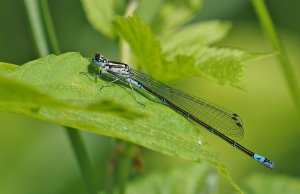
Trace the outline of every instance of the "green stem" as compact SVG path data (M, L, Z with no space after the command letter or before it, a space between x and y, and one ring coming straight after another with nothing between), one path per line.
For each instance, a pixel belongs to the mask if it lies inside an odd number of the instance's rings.
M97 189L95 179L96 181L94 174L93 175L93 170L90 162L85 148L81 137L78 130L72 129L74 128L65 127L73 147L82 175L86 185L87 193L91 194L95 194L97 193Z
M25 0L25 5L27 12L34 40L37 50L39 56L41 57L47 55L51 52L58 54L60 53L59 44L58 44L50 13L47 0L40 0L42 1L34 0ZM97 194L96 180L93 173L92 166L88 157L85 147L78 131L74 129L66 127L66 130L68 135L77 159L84 181L86 185L87 192L90 194ZM41 15L43 16L41 20Z
M120 155L118 162L117 180L118 184L119 194L124 194L126 191L127 180L129 175L129 171L131 162L131 157L130 153L132 144L127 142L122 142L124 149Z
M49 54L49 49L46 36L45 33L40 15L40 12L38 2L35 0L25 0L24 2L28 17L31 30L33 36L34 42L38 55L41 57Z
M283 72L288 85L289 90L297 108L297 109L300 114L300 87L298 83L291 64L286 53L278 36L271 18L268 12L268 10L265 4L264 0L252 0L252 3L254 7L256 13L259 19L263 29L268 38L269 38L276 53L278 53L277 57L281 65L281 68Z
M43 18L43 22L45 25L45 30L47 34L47 37L49 41L50 52L52 52L56 54L59 54L60 52L60 50L56 35L53 25L48 4L48 0L40 0L40 4L41 12Z

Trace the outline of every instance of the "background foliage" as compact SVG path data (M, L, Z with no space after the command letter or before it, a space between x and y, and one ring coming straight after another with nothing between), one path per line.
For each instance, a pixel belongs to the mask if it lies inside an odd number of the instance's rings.
M88 57L99 50L108 57L118 59L118 45L114 43L118 34L128 41L135 55L133 61L138 67L165 81L175 81L185 75L187 79L170 83L177 87L201 97L234 110L241 115L245 124L246 134L241 143L269 156L277 163L276 169L270 171L262 167L223 142L201 130L206 141L211 145L221 161L228 169L234 180L249 193L273 192L278 184L278 179L283 181L282 187L289 188L292 192L298 189L295 185L300 172L298 151L299 122L297 113L289 94L279 66L272 57L258 61L247 63L243 82L242 77L243 66L238 62L246 62L261 55L246 52L238 49L230 50L228 46L256 52L267 53L272 52L262 33L249 3L232 0L223 5L216 1L210 0L203 4L192 3L183 5L178 2L167 1L161 6L157 0L151 6L144 0L137 13L145 22L150 23L151 29L135 15L132 19L116 18L114 23L106 23L93 18L95 14L102 14L113 19L113 13L122 13L122 3L110 4L108 0L99 5L92 1L72 2L74 1L50 1L50 8L59 44L62 52L77 51ZM16 114L1 113L0 158L0 193L84 193L84 187L67 139L60 126ZM177 160L140 147L144 165L143 174L131 173L128 190L138 193L138 188L144 191L149 181L156 189L152 193L175 189L187 193L199 191L210 193L223 192L233 193L232 189L224 179L219 178L211 166L205 165L201 167L190 164L186 161ZM37 58L33 44L23 2L2 1L0 8L3 15L0 20L3 27L0 33L0 60L10 63L22 64ZM295 2L291 1L283 2L268 2L270 9L293 64L298 64L299 39L296 35L300 29L296 20ZM107 164L113 156L112 151L115 140L85 132L84 137L101 189L107 188ZM15 91L19 92L15 98L11 99L16 109L27 108L26 103L33 99L44 106L71 106L68 102L58 102L48 96L44 96L37 91L30 91L33 96L23 96L29 92L22 82L15 82L5 76L1 81L1 95L18 85ZM232 76L224 76L217 65L221 62L215 59L221 55L229 60L224 64L237 63L237 67ZM172 67L181 65L183 61L202 70L193 75L185 67L179 71L174 72ZM177 25L184 23L192 17L191 25L185 28L176 29L176 34L172 33ZM197 53L184 37L187 33L189 40L197 45L203 45ZM144 36L139 38L135 36L136 31L131 31L125 26L136 26L135 30L141 30ZM90 103L80 107L75 101L75 106L82 111L90 111ZM196 176L178 184L177 179ZM9 64L1 64L1 67L14 71ZM283 178L277 174L292 175L296 178ZM155 71L147 65L151 61L156 67ZM164 76L158 74L164 71L173 73ZM195 31L204 38L192 36ZM36 75L43 77L43 68ZM215 83L227 83L227 87L221 86ZM120 110L116 109L116 115L123 115ZM297 75L299 75L299 66L295 65ZM187 172L196 172L193 176L185 174ZM1 105L1 110L5 110L6 103ZM62 70L58 72L68 74L71 72ZM87 20L94 24L100 24L92 27ZM165 172L165 167L174 166ZM207 21L198 25L196 21ZM206 47L217 43L217 47ZM194 53L188 57L183 53ZM199 13L198 6L204 6ZM149 53L139 52L147 49ZM73 85L78 82L69 80ZM138 113L132 110L132 116ZM215 81L210 83L206 78ZM203 78L193 78L200 75ZM252 175L253 171L260 173ZM134 39L141 39L140 43ZM41 78L32 80L37 82ZM112 6L116 12L111 11ZM86 17L84 10L88 12ZM266 184L260 183L266 180Z

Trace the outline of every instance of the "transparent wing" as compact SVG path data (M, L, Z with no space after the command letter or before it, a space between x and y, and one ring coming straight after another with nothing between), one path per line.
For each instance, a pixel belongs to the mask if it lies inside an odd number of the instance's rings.
M241 120L239 116L235 113L217 105L193 96L185 93L181 91L168 86L157 80L143 73L133 69L130 70L132 78L144 85L171 102L172 103L186 111L206 124L224 134L235 138L243 136L243 125Z

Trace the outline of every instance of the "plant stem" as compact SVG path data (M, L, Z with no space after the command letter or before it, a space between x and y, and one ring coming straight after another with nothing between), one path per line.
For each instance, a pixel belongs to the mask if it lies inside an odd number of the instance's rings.
M128 142L122 142L124 148L121 153L118 161L117 178L119 194L124 194L126 190L127 178L128 180L130 166L131 162L131 157L130 153L132 145Z
M56 35L53 25L53 24L50 13L48 4L48 0L40 0L40 4L41 12L43 18L43 22L45 27L45 32L47 33L47 37L49 42L50 52L52 52L56 54L59 54L60 52L60 50Z
M24 2L28 17L31 30L33 36L34 42L36 49L37 52L40 57L44 56L49 54L49 49L48 45L47 40L40 15L39 6L37 1L35 0L25 0Z
M300 112L300 87L298 83L291 64L286 53L278 36L271 18L268 12L268 10L265 4L264 0L252 0L252 4L263 29L268 38L269 38L276 53L278 53L277 57L279 62L280 62L282 70L288 85L289 90L296 106L299 114Z
M25 0L25 5L27 12L34 40L38 54L41 57L49 54L50 51L56 54L60 54L60 50L51 18L47 0L40 0L42 1L34 0ZM84 181L86 185L87 193L92 194L97 194L97 186L95 177L93 173L92 166L88 157L85 147L78 131L69 127L65 127L77 159ZM41 20L41 15L43 16Z
M87 193L91 194L95 194L97 193L97 189L95 179L95 177L93 173L92 167L90 162L85 148L81 137L78 130L72 129L74 128L65 127L73 147L82 175L86 185Z

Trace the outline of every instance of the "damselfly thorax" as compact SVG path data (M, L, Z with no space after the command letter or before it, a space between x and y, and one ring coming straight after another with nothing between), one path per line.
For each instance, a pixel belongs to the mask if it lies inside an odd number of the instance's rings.
M126 64L112 61L108 61L105 65L102 71L106 72L110 74L112 74L120 78L121 79L125 79L130 77L130 67Z

